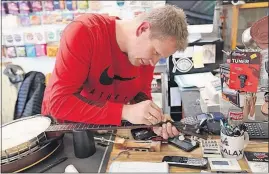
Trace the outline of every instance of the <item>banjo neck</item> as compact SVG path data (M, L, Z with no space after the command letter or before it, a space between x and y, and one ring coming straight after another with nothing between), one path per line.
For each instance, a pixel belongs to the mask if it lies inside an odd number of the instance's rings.
M133 124L127 121L122 121L120 126L112 125L106 125L79 123L69 123L55 124L51 125L47 128L45 132L49 133L56 132L69 133L73 131L74 130L108 130L127 129L146 128L156 127L160 127L164 123L170 122L172 125L176 127L178 131L184 134L199 137L197 138L207 139L208 135L202 132L198 131L200 129L196 127L191 125L187 125L180 122L173 122L169 121L165 122L161 122L157 124L153 125L135 124Z
M68 133L66 132L71 132L74 130L111 130L122 129L126 129L145 128L149 128L155 126L159 126L159 124L157 125L151 125L137 124L133 124L127 121L122 121L121 125L120 126L112 125L103 125L80 123L66 123L56 124L49 126L46 132L63 132Z

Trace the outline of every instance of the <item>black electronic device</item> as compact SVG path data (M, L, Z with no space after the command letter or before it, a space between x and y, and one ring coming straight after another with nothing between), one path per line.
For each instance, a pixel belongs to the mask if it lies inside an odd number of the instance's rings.
M245 122L247 123L243 123L247 126L247 131L249 135L249 139L268 139L268 122Z
M199 143L198 142L194 142L194 143L188 138L183 139L185 140L179 140L179 138L177 137L172 138L168 139L168 143L173 145L187 152L189 152L199 147Z
M137 128L135 129L131 129L131 133L134 139L137 140L149 140L158 136L153 132L154 131L150 128Z
M174 166L190 168L194 168L205 169L208 167L208 161L204 158L195 158L180 156L164 156L162 160L162 162L167 162L169 165Z

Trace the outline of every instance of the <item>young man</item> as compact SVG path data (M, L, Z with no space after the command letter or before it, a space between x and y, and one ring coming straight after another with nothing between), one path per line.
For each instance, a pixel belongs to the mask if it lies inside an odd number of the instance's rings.
M164 119L161 109L151 101L151 82L153 78L154 65L163 57L168 57L178 50L184 50L187 45L187 38L188 34L185 16L183 11L173 6L168 5L163 7L154 9L151 12L143 14L131 20L121 20L117 18L96 14L86 14L78 18L67 26L63 33L53 72L45 92L42 108L42 114L50 115L60 120L98 124L120 125L121 120L127 120L134 124L145 124L149 125L158 123ZM155 133L165 138L176 136L180 133L170 123L154 130Z

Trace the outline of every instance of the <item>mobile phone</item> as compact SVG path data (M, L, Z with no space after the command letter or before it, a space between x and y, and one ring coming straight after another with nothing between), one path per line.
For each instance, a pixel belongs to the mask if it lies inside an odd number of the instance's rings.
M199 143L197 141L195 145L192 144L190 139L188 138L183 139L185 140L179 140L178 137L173 137L175 138L168 139L168 143L173 145L187 152L189 152L199 147Z

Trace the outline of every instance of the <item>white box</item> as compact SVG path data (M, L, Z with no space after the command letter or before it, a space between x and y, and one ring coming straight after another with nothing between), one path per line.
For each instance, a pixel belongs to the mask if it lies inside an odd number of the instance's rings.
M220 112L220 105L221 104L217 103L209 98L205 90L200 90L200 103L201 109L203 113L212 112ZM220 99L220 96L219 97Z

